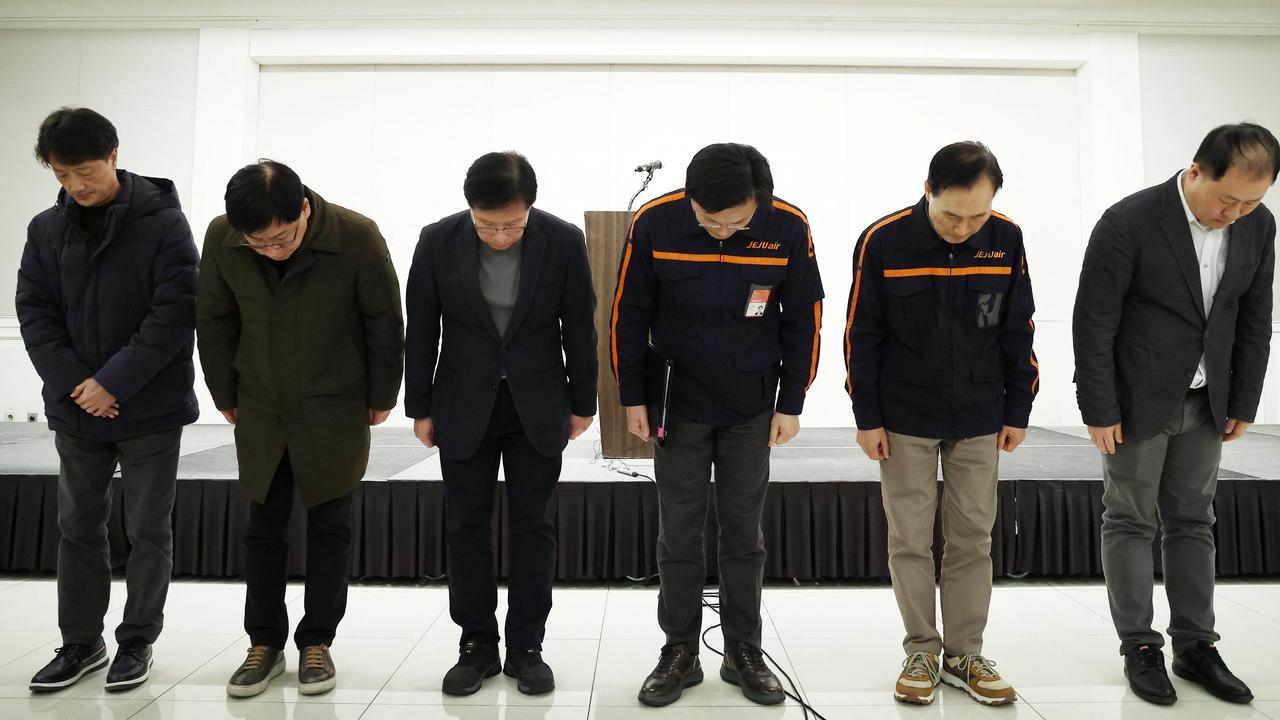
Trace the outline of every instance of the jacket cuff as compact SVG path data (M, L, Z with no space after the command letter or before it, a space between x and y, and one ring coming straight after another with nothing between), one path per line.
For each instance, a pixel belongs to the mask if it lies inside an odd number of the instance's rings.
M884 426L883 420L878 401L864 401L854 403L853 409L855 417L855 421L856 425L859 430L872 430L880 428Z
M779 391L775 407L775 412L787 415L798 416L802 414L805 398L805 393L803 389L792 389L784 387Z
M619 382L619 392L620 404L627 407L645 405L646 401L643 381L643 377L639 374L622 376Z
M431 417L431 398L428 394L425 398L421 399L411 400L406 397L405 402L405 413L408 418L415 419L421 419Z

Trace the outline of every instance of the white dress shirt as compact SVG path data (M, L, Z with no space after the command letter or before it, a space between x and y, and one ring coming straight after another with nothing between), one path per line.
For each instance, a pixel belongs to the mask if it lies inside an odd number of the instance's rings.
M1214 297L1224 272L1226 260L1229 226L1221 229L1212 229L1200 223L1189 206L1182 186L1184 171L1177 179L1178 192L1186 215L1197 258L1203 302L1206 315L1211 311ZM1193 390L1206 386L1205 360L1203 353L1190 386Z

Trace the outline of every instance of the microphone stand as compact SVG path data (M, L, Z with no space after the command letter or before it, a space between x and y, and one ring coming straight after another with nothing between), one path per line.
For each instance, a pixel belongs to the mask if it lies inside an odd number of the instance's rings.
M648 186L652 180L656 171L658 168L653 166L649 166L646 176L641 186L632 197L627 206L627 212L630 212L636 199Z

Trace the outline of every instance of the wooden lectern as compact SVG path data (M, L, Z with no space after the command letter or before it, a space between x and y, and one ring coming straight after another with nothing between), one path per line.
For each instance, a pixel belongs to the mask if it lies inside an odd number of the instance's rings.
M644 443L627 431L625 410L620 406L618 389L612 371L611 342L611 322L619 265L633 213L626 211L587 211L585 215L585 234L597 302L595 320L599 366L598 385L599 418L603 457L629 459L652 458L654 453L653 442Z

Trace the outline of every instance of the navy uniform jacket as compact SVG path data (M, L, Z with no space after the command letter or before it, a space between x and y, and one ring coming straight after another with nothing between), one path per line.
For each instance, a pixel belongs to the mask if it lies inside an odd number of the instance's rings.
M853 284L849 299L845 339L847 383L858 429L868 430L882 427L899 434L930 438L967 438L999 432L1003 426L1026 428L1039 383L1039 366L1032 348L1034 303L1020 227L997 212L966 242L952 246L938 235L927 217L927 199L916 205L879 220L862 233L855 248Z
M807 217L797 208L780 200L757 210L747 228L724 241L714 240L699 226L683 189L654 199L635 213L622 259L612 314L611 356L623 406L643 405L645 354L651 332L654 346L673 362L670 412L693 422L718 426L739 425L768 410L798 416L817 370L823 292Z

